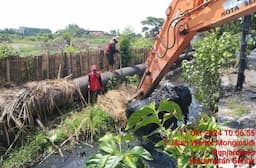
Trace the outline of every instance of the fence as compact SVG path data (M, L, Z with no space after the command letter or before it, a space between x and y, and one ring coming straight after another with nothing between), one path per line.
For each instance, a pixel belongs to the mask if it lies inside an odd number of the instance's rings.
M99 50L94 50L73 54L59 53L61 54L39 56L29 57L7 58L9 59L0 60L0 84L3 83L10 82L18 84L30 81L49 79L57 78L57 76L63 77L67 76L71 74L73 78L88 74L90 70L90 65L95 64L98 66L101 71L107 71L108 67L107 59L104 55L104 51L101 49L97 49ZM133 49L132 52L132 57L128 65L129 66L145 62L149 49ZM114 69L118 69L120 66L120 57L116 55Z

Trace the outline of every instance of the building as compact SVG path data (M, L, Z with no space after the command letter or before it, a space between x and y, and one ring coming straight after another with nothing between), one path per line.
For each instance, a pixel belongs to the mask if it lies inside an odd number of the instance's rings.
M52 33L50 29L37 28L23 27L18 27L20 28L16 31L20 34L23 35L32 35L44 33Z

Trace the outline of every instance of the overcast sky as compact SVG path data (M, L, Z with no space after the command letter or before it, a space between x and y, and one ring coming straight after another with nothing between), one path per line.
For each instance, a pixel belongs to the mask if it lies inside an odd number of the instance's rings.
M140 32L142 25L141 27L140 21L144 20L148 16L160 17L165 18L165 12L171 0L1 0L0 21L0 29L7 28L17 28L20 26L36 27L45 28L49 28L54 31L64 28L67 24L77 24L81 27L92 30L100 30L107 31L115 29L122 29L128 26L132 26L136 32Z

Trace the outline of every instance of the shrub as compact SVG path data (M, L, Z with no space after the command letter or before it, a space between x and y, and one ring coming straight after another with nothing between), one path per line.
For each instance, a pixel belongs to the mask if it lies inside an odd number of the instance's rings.
M152 48L153 44L153 40L148 38L140 37L142 38L136 38L134 42L132 43L132 47L135 48Z
M17 56L17 54L14 49L14 48L11 47L8 43L4 42L5 43L0 43L0 59L6 58L10 57Z
M129 63L132 56L131 49L131 37L128 35L122 35L120 38L119 44L120 48L120 52L122 61L122 66L124 67L128 66Z
M191 65L188 61L184 61L183 66L184 70L183 75L193 86L196 92L196 97L203 105L208 111L213 112L217 112L217 105L220 94L221 79L220 79L222 72L223 68L227 67L231 65L231 59L235 58L235 54L238 48L238 38L230 33L224 33L219 39L215 33L210 34L201 41L196 42L195 45L196 53L195 51L194 58L195 62Z
M135 75L131 76L126 76L125 79L125 83L127 84L131 84L137 86L139 84L140 80L138 75Z

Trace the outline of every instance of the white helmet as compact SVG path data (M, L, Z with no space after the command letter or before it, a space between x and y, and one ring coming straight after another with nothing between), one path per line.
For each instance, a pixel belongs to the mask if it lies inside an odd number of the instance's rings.
M119 37L114 37L113 36L112 41L118 43L119 39Z

